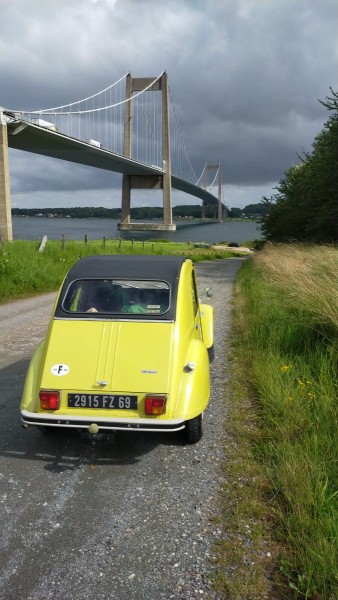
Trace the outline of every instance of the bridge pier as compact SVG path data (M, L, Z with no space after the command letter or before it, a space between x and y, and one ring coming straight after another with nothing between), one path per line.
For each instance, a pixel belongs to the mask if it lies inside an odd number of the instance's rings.
M209 184L208 180L209 172L216 170L216 176L218 179L218 201L214 208L214 219L219 222L223 222L224 218L224 214L222 202L222 184L221 163L213 165L206 164L204 169L203 178L203 186L206 190ZM202 204L201 219L205 221L205 202L203 199Z
M224 218L224 213L222 203L222 170L221 165L219 162L218 179L218 202L217 209L218 207L217 214L217 218L219 222L223 222Z
M169 91L167 74L163 73L161 77L156 81L156 78L133 78L129 73L126 78L126 100L131 99L133 92L140 91L154 82L148 91L161 91L162 95L162 146L163 170L161 174L157 175L135 175L123 174L122 191L121 221L118 225L118 229L126 231L139 230L160 230L175 231L176 227L172 219L171 163L170 148L169 105ZM131 193L132 189L163 189L163 224L147 223L140 224L130 222L131 201ZM124 156L132 159L132 129L133 117L132 102L128 101L126 105L124 135Z
M1 109L0 110L0 235L3 241L12 241L13 237L12 232L12 224L11 207L10 188L9 166L8 153L8 148L7 125L4 119Z

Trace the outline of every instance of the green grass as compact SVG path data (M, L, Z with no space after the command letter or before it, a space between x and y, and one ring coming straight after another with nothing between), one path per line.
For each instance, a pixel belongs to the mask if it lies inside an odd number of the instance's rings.
M337 374L338 326L338 252L331 247L270 246L244 264L237 281L234 339L234 351L239 368L246 369L245 379L249 386L260 433L250 444L254 452L248 462L255 460L269 484L272 510L276 524L274 535L281 543L279 563L281 589L288 590L288 597L331 600L338 597L338 567L337 544L338 533L337 450L337 408L338 386Z
M0 303L30 296L58 289L69 268L80 258L87 255L104 254L134 254L185 255L190 257L193 261L210 260L235 256L234 252L225 250L217 251L206 248L195 248L192 244L174 243L162 240L147 242L139 242L120 240L104 240L85 243L78 241L67 241L63 247L61 241L48 241L43 252L39 252L40 242L26 241L3 242L0 253Z

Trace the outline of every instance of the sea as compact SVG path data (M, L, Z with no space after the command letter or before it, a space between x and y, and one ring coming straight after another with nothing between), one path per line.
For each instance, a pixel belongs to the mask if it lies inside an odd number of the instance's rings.
M233 242L241 244L263 238L258 223L251 221L227 221L223 223L206 221L176 221L176 231L167 232L163 231L143 231L123 232L118 230L118 220L94 218L88 218L80 219L70 218L20 217L12 218L14 240L41 240L45 234L48 239L54 240L61 239L63 235L66 240L83 240L85 236L92 241L104 238L109 239L116 239L120 238L138 241L155 240L159 239L176 242L210 243Z

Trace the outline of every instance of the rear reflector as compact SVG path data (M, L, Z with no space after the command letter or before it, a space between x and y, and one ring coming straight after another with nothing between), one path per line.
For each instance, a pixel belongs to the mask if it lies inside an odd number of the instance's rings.
M146 395L145 400L145 413L148 415L161 415L165 413L166 407L166 396L152 395Z
M57 410L59 409L60 401L60 392L54 390L50 391L46 390L40 390L39 396L40 400L40 405L41 409L46 410Z

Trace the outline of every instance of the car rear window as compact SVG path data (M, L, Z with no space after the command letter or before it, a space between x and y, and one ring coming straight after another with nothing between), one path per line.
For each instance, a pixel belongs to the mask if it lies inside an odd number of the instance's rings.
M168 283L163 281L144 280L102 279L80 279L72 282L68 288L62 304L63 310L70 313L83 314L99 313L103 314L126 315L136 314L141 315L160 315L168 311L170 304L170 289Z

